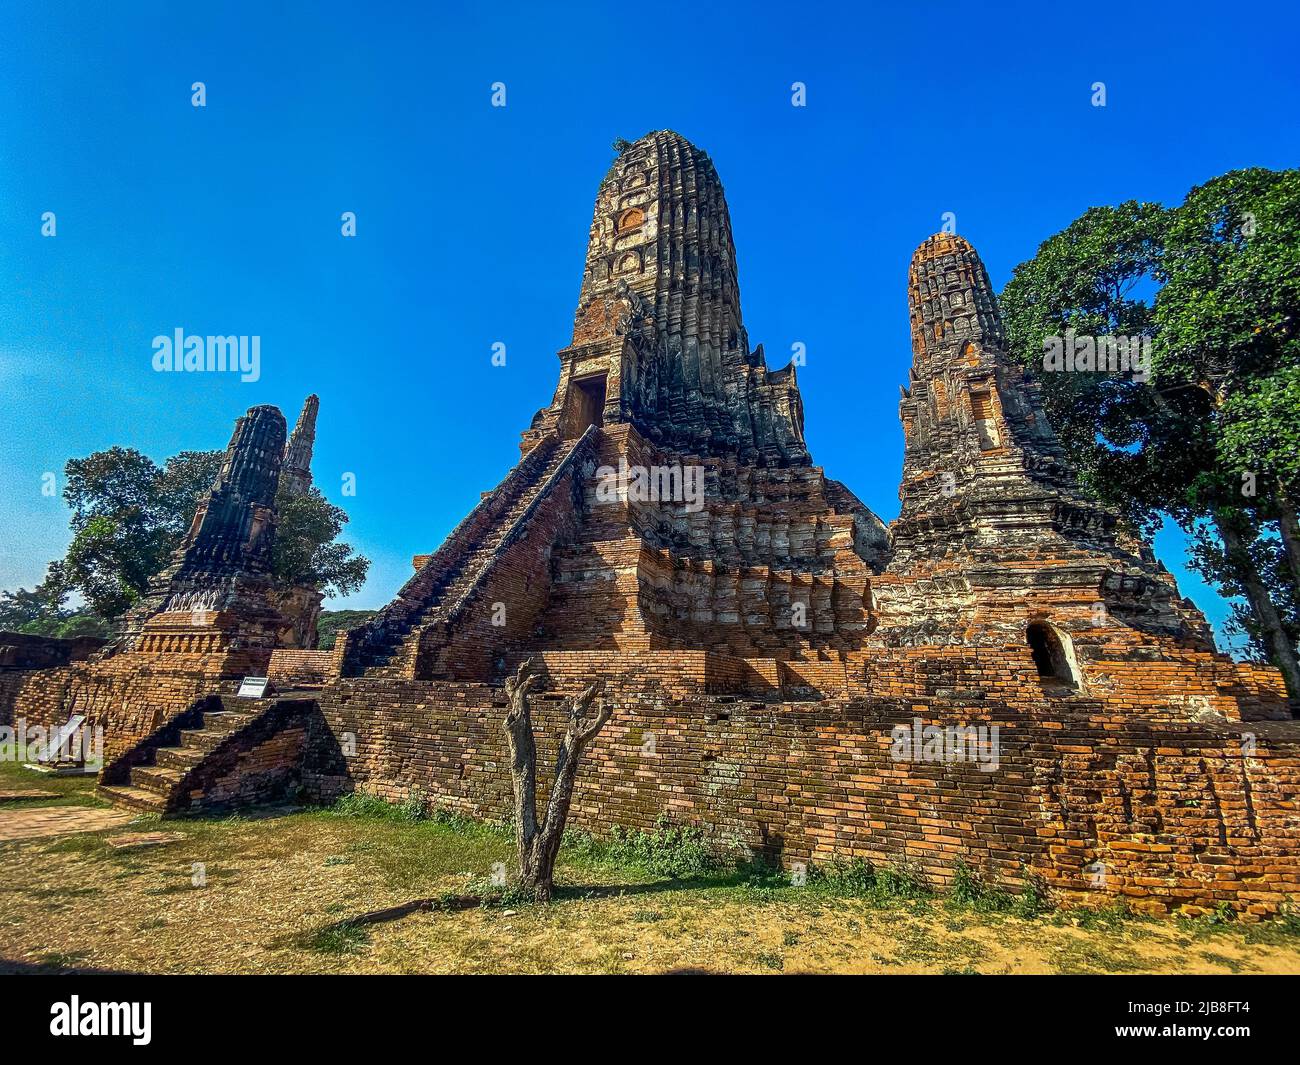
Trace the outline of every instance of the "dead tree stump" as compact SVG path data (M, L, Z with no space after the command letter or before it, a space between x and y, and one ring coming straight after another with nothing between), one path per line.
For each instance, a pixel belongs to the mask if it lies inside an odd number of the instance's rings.
M567 725L559 747L553 782L544 818L539 824L537 816L536 787L537 781L536 744L527 697L542 683L531 658L520 665L516 675L505 682L510 705L503 723L509 745L513 788L520 889L540 902L550 901L553 891L553 874L582 753L612 715L612 707L603 699L592 714L589 709L600 689L594 683L572 701Z

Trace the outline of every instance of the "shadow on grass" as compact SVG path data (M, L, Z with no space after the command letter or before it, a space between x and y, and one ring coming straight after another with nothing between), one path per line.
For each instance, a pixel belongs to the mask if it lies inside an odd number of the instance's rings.
M459 894L420 899L342 919L280 941L275 944L325 954L350 954L369 940L369 926L396 921L420 912L458 912L496 904L497 900L491 896L472 894Z
M276 819L319 809L314 807L284 803L277 803L265 805L234 808L225 808L170 811L160 816L159 820L193 823L213 823L218 824L248 822Z
M394 906L341 919L307 932L279 941L276 945L328 954L350 954L369 941L369 927L400 920L417 913L455 913L475 909L522 908L547 905L515 892L502 891L497 893L461 893L413 900ZM616 884L576 885L556 885L551 903L655 894L687 890L732 889L756 883L756 875L752 867L742 866L733 871L688 878L668 878L652 881Z
M40 962L26 962L0 957L0 975L140 975L140 973L130 970L87 967L80 967L67 960L56 958Z

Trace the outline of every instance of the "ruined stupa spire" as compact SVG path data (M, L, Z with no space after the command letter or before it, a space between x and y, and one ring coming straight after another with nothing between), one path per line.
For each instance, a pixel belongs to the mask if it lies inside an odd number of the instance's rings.
M571 344L561 354L561 377L552 406L539 413L524 440L525 451L548 429L570 438L593 424L630 423L655 443L686 453L731 454L766 465L807 465L810 461L803 437L803 410L793 366L769 372L761 348L751 351L742 319L730 219L721 180L707 154L673 131L654 131L623 147L598 189Z
M174 576L185 578L230 577L245 573L264 572L269 566L274 527L273 509L285 441L285 422L282 413L273 405L254 406L237 422L216 481L208 498L197 510L190 530L178 552Z
M1004 333L997 301L983 262L969 242L955 234L937 234L924 241L914 254L908 274L908 296L914 358L920 360L954 354L967 343L1000 349L1004 342Z
M315 438L316 421L319 408L319 397L313 393L307 397L297 422L285 446L279 485L294 495L305 494L312 486L311 464Z
M1062 445L1047 420L1037 383L1009 357L998 302L981 259L964 237L941 233L924 241L913 256L907 283L914 363L899 405L905 440L900 516L891 526L892 570L914 580L942 559L950 568L949 598L927 590L904 610L892 607L912 627L890 638L909 640L918 632L946 631L967 638L979 628L958 619L997 617L993 604L1017 603L1020 611L1036 610L1067 628L1077 624L1089 640L1104 637L1110 618L1202 646L1208 641L1202 616L1179 600L1176 587L1146 546L1124 533L1112 512L1082 496ZM1012 614L1012 627L1024 624L1022 614Z
M148 590L125 619L123 634L133 644L144 625L160 614L182 612L201 619L211 612L231 611L240 618L239 627L247 646L274 641L272 612L267 603L276 526L275 499L285 447L286 422L281 412L272 405L253 406L237 421L214 485L196 510L189 529L167 567L153 579Z
M909 383L899 404L905 439L904 477L900 490L903 518L954 508L973 493L988 493L1005 501L1009 494L1060 492L1074 499L1074 476L1064 462L1064 452L1045 416L1037 386L1005 353L1005 335L997 300L982 259L967 240L954 234L936 234L922 243L913 256L907 279L913 360Z

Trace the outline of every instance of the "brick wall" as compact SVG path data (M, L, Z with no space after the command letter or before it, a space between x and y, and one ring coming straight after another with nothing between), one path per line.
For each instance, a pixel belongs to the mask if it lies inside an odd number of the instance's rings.
M278 649L272 652L268 669L268 676L272 683L281 689L293 687L320 687L335 674L334 651Z
M730 698L625 695L610 691L618 710L584 761L573 806L574 824L600 833L618 824L650 829L661 815L706 826L716 836L790 862L838 855L916 864L936 883L948 881L959 858L1013 883L1027 872L1043 878L1060 899L1097 902L1123 895L1144 911L1199 910L1225 902L1252 916L1273 912L1288 899L1300 902L1300 727L1292 723L1205 724L1103 713L1042 713L954 699L865 699L815 703L760 703ZM473 683L370 680L342 682L321 694L321 711L332 733L356 738L348 775L309 773L310 788L325 798L355 785L396 800L418 786L448 806L479 818L506 814L511 788L500 721L506 705L501 690ZM891 757L891 730L920 717L926 725L999 725L999 768L985 773L978 765L896 761ZM534 699L540 766L552 765L566 702L547 694Z
M0 724L12 724L21 719L48 728L64 724L73 713L85 715L87 728L103 727L106 759L111 760L156 731L206 693L236 690L240 676L265 673L267 653L249 650L206 654L125 652L103 660L41 670L0 672Z
M246 806L293 798L302 779L306 747L311 746L316 772L342 769L341 755L325 725L315 701L307 697L275 700L249 726L231 735L186 776L175 797L177 807L206 810Z

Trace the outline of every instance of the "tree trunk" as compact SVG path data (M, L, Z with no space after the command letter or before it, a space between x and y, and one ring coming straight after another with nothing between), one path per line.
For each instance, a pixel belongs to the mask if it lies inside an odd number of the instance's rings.
M1281 671L1288 693L1292 699L1300 699L1300 661L1252 558L1229 513L1216 509L1213 513L1215 523L1229 559L1241 584L1251 610L1260 628L1262 637L1271 660Z
M1293 492L1289 486L1283 486L1279 494L1279 523L1282 541L1295 588L1300 592L1300 523L1297 519L1297 514Z
M529 694L541 683L531 659L522 663L514 678L508 679L505 687L511 704L504 721L510 751L515 807L516 833L520 888L539 902L549 901L553 893L553 874L571 801L581 754L612 715L612 708L603 701L593 716L587 712L599 689L597 685L590 686L572 702L566 730L560 744L552 787L544 820L538 825L536 811L536 744L527 700Z

